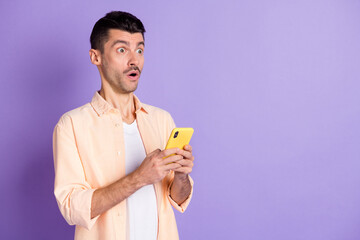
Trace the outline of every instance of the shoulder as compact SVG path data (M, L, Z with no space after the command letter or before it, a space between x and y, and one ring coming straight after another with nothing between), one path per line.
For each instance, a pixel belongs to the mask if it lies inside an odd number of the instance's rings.
M89 117L90 119L93 114L96 114L93 109L90 103L88 103L69 111L63 114L60 118L56 126L65 127L67 127L74 124L72 123L75 121L86 121Z
M154 131L158 131L161 141L161 148L164 149L166 145L166 143L170 135L172 130L176 127L175 123L171 115L168 111L165 110L151 105L141 103L143 107L147 113L142 112L141 117L142 121L143 119L149 127L151 124L151 126Z
M165 136L168 137L171 131L176 125L170 113L169 112L165 110L151 105L141 103L143 107L147 113L142 114L142 116L150 122L154 124L155 125L157 125L165 131Z
M149 115L149 116L158 118L162 118L166 120L172 120L171 114L167 111L158 107L153 106L148 104L142 103L142 105L145 110Z

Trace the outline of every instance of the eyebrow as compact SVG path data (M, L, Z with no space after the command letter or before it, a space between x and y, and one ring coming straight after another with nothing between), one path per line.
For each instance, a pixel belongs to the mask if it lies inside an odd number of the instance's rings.
M114 41L111 47L115 46L116 44L121 43L127 45L128 46L131 44L127 41L121 40L117 40L115 41ZM144 41L142 41L138 43L137 46L138 47L141 45L145 46L145 45Z

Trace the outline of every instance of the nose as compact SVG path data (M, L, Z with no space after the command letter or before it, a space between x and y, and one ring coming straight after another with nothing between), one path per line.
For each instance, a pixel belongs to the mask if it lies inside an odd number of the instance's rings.
M138 66L139 62L139 60L137 56L136 57L136 53L131 52L129 58L128 65L131 66Z

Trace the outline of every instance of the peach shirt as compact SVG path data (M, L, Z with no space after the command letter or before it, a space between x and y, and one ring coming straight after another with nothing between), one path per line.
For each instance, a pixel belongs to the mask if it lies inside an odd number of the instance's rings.
M75 234L75 239L93 240L97 239L108 240L126 240L126 200L121 202L100 216L90 219L92 194L98 188L106 186L125 176L125 160L122 118L120 111L114 108L96 92L93 97L91 102L64 114L55 127L53 138L53 146L55 173L54 193L60 210L63 216L70 225L76 225ZM158 148L164 149L168 138L175 125L173 120L169 113L163 110L140 102L138 98L134 95L137 123L144 145L147 154ZM175 174L171 172L160 182L154 184L157 201L158 215L158 240L170 240L179 238L174 214L171 205L180 212L184 212L188 205L192 196L192 192L185 202L179 205L171 199L169 189ZM194 181L190 180L192 186Z

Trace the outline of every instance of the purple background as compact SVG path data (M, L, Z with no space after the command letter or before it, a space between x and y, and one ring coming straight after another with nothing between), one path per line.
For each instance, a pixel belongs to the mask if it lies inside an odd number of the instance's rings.
M100 85L99 74L89 60L89 36L95 21L111 10L129 10L143 21L147 30L146 37L145 66L137 94L142 101L169 110L178 126L191 126L196 130L192 141L196 161L192 176L195 181L195 193L191 204L185 214L176 214L181 239L316 240L360 240L360 17L360 0L348 0L270 1L266 0L230 1L121 1L27 1L0 1L0 35L1 110L0 213L0 239L72 239L74 228L67 225L57 207L53 192L52 130L62 113L89 101Z

